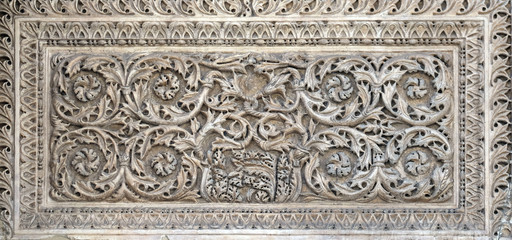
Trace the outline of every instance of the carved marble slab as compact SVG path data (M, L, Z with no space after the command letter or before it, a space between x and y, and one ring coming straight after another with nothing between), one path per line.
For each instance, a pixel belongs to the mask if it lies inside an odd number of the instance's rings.
M184 1L94 0L46 1L1 1L0 42L0 123L0 206L3 236L25 239L62 234L81 238L112 237L147 237L234 234L327 237L436 237L499 238L512 236L510 137L510 2L505 0L479 1L432 0L316 1L308 0Z

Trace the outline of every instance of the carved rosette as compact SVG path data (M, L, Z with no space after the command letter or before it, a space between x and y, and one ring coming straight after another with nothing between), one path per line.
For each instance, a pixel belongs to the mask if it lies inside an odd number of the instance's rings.
M452 76L445 64L442 60L433 56L413 56L403 59L391 59L382 66L381 81L383 85L383 93L382 97L386 108L403 121L410 124L426 126L435 123L441 118L446 116L448 111L451 109L453 83Z
M53 190L51 194L55 199L88 200L97 200L110 199L123 184L123 180L119 175L119 169L122 165L119 156L119 149L115 137L107 131L94 127L85 127L63 134L52 146L53 152L51 165Z
M131 55L58 54L54 58L53 104L55 129L77 129L65 134L54 133L53 157L58 160L51 166L53 175L53 197L58 200L161 201L200 201L251 203L288 202L326 200L334 201L427 202L443 202L453 197L453 174L451 140L452 118L449 113L453 99L450 67L443 56L434 54L330 56L267 54L172 54L157 52Z

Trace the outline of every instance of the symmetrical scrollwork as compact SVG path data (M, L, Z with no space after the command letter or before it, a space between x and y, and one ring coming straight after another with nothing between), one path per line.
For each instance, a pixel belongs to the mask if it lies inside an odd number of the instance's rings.
M442 54L416 54L412 55L376 54L330 56L271 54L175 54L159 52L124 55L60 54L53 57L53 104L55 129L64 129L63 124L75 130L65 133L55 132L53 138L53 197L60 200L158 200L262 203L318 200L403 202L414 201L443 202L453 197L452 122L451 110L453 78L449 71L451 67Z

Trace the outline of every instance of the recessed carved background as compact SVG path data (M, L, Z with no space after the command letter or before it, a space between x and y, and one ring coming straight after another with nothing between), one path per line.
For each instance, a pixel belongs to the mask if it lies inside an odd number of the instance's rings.
M221 50L210 53L175 53L173 48L167 52L141 53L104 53L54 54L51 58L52 126L50 174L51 182L51 197L56 200L101 201L177 201L253 203L284 202L306 202L323 200L369 202L445 202L453 198L454 169L453 136L456 104L454 98L453 53L406 52L394 53L370 53L331 49L326 52L301 52L297 47L294 53L257 53L242 49L234 49L243 52L225 53ZM276 51L275 47L264 51Z
M0 217L5 235L23 239L52 234L86 235L138 234L159 239L161 234L314 234L400 236L435 236L502 237L511 235L510 146L509 114L510 78L510 1L401 0L350 1L159 1L50 1L4 1L0 3L0 194Z

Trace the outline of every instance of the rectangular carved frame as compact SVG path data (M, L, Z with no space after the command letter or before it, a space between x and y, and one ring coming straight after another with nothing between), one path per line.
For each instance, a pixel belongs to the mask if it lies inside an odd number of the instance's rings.
M203 4L189 6L188 10L162 3L155 5L134 1L127 5L79 3L41 1L35 2L12 1L1 4L2 20L2 60L1 64L2 88L2 154L0 160L2 172L2 217L6 234L20 237L44 233L85 234L109 233L113 234L140 229L150 234L183 233L200 229L206 233L289 233L293 229L308 234L359 234L369 230L383 235L390 231L410 234L433 235L445 234L498 237L511 235L509 130L510 50L510 3L506 1L494 1L484 4L477 1L461 4L454 1L444 1L440 5L435 1L404 1L399 5L392 1L377 1L374 5L322 3L313 8L304 8L304 5L287 8L279 2L266 8L256 4L251 7L242 2L232 13L219 5L210 6L208 15ZM377 44L381 38L386 46L457 46L461 79L459 83L459 113L463 121L459 122L460 136L459 184L460 192L457 207L449 209L400 208L364 209L323 206L301 207L286 207L270 205L263 210L248 206L232 207L187 206L165 207L45 207L43 202L45 158L43 117L44 103L45 62L50 61L45 49L55 47L119 46L327 46L351 45L360 46ZM123 34L122 28L131 28L130 35ZM114 34L109 37L101 34L107 30ZM392 25L401 30L386 31ZM156 15L160 22L146 15ZM55 17L46 20L45 14ZM414 17L403 21L404 16Z

